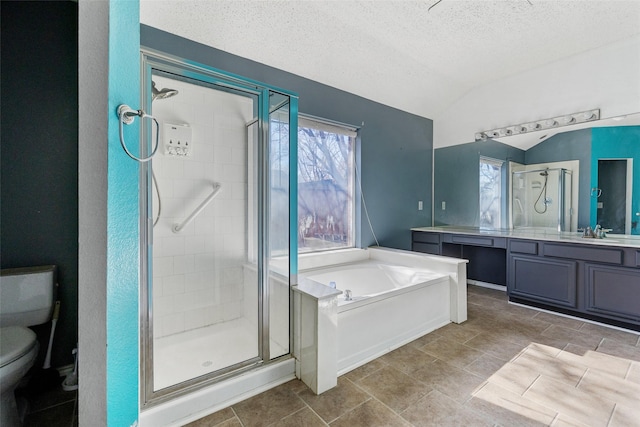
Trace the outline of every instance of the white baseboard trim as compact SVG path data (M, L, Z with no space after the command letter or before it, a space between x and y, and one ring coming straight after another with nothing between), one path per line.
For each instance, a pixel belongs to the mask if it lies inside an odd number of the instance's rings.
M621 331L633 334L640 335L640 331L637 331L616 326L580 317L567 314L544 309L537 307L519 303L508 301L509 304L526 308L558 316L576 320L605 327L612 329Z
M467 283L473 285L487 288L501 291L506 292L506 286L489 283L470 279L467 279Z

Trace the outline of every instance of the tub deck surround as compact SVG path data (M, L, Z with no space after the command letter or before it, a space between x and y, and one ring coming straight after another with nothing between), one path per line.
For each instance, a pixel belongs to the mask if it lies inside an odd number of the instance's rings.
M336 328L338 320L337 298L342 292L300 276L298 285L293 287L294 323L293 354L297 361L296 366L296 376L302 380L314 393L318 394L337 386L337 360L334 355L337 347L337 334Z
M427 269L437 273L448 274L450 282L450 306L451 314L450 321L456 323L461 323L467 320L467 261L449 257L425 255L402 250L386 248L370 248L371 259L385 261L394 264L419 267Z
M501 230L482 230L477 228L447 227L412 228L412 249L417 252L446 255L469 259L468 274L469 279L505 286L510 302L525 304L626 328L640 331L640 235L611 235L602 239L584 238L578 233L531 229Z
M314 393L319 394L337 385L337 377L419 337L452 322L461 323L467 319L466 300L466 260L434 256L384 248L374 247L365 250L355 249L304 255L299 260L300 273L299 284L293 287L294 301L294 355L297 361L296 374ZM358 290L361 286L353 280L377 283L372 291L355 291L352 301L344 301L343 291L351 288ZM333 279L337 282L337 290L328 285Z

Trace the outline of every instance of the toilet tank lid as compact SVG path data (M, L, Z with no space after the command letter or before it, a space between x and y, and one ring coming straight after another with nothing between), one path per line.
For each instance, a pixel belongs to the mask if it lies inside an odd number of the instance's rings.
M15 326L6 327L0 328L0 368L16 360L24 355L36 345L36 334L31 330L25 327Z
M0 270L0 327L13 326L30 326L45 323L50 320L56 295L57 269L55 265L46 265L34 267L5 269Z

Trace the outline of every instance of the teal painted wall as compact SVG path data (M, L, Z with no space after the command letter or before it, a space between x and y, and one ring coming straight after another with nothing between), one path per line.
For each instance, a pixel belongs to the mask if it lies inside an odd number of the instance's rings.
M640 211L640 126L623 126L617 127L592 128L592 132L591 181L591 188L598 187L598 172L597 167L599 159L633 158L632 209L631 207L632 221L632 227L631 234L640 234L640 228L638 225L639 216L634 215ZM597 210L597 199L591 196L590 205L590 224L596 224Z
M482 141L447 147L439 148L434 151L434 178L435 182L434 197L434 226L451 225L478 227L480 215L479 208L479 162L481 156L505 161L502 171L506 172L509 161L524 163L524 151L493 140ZM503 200L507 200L508 179L504 172L503 192ZM508 227L507 215L502 223L504 228ZM446 202L446 209L442 210L442 202Z
M108 166L107 231L108 235L107 268L107 426L129 426L137 422L139 407L139 282L140 271L139 232L139 168L138 163L128 157L120 146L116 110L119 104L126 104L137 110L140 100L140 75L139 52L140 47L139 4L137 0L111 0L109 8L109 37ZM129 149L136 154L139 138L139 118L134 125L126 126L125 136Z

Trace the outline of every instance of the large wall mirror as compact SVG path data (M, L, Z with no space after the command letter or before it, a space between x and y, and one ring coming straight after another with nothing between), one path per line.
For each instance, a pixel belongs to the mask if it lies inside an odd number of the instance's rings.
M571 231L598 224L616 234L640 234L640 112L621 117L599 120L591 123L557 128L553 132L545 131L531 132L526 142L514 140L524 135L510 136L495 140L480 141L434 149L434 226L457 226L495 229L526 228Z

